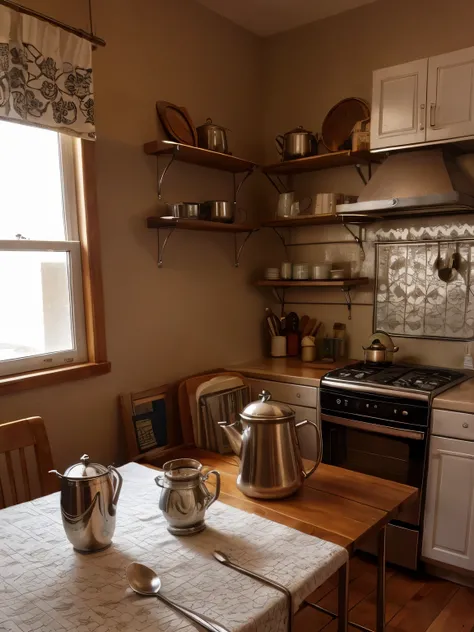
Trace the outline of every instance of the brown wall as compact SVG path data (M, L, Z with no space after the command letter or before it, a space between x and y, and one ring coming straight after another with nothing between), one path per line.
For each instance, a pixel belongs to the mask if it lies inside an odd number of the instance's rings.
M276 135L300 125L318 132L327 111L342 98L356 96L371 100L372 70L474 45L474 3L463 0L431 0L380 0L356 9L267 39L264 48L264 110L265 160L273 163L277 158L273 140ZM294 307L300 314L306 312L321 319L329 331L334 321L346 322L351 341L350 350L352 357L361 357L361 346L372 331L372 306L354 306L352 321L348 321L346 308L332 305L306 307L299 305ZM366 246L366 259L362 262L357 245L333 246L326 245L307 248L290 248L293 261L351 261L353 272L374 276L373 247ZM358 195L364 186L352 168L342 168L294 178L293 185L301 196L317 192L335 191ZM419 362L461 366L465 346L461 343L398 339L403 356ZM299 229L293 237L299 242L351 239L343 229L336 227L327 227L318 230ZM343 300L334 292L311 295L310 300L329 302ZM372 290L355 293L355 303L372 303ZM391 222L394 227L422 225L419 220ZM268 205L270 212L276 205L276 194L270 191ZM295 300L303 300L307 294L293 295ZM449 224L453 219L442 218L439 224Z
M93 3L96 32L107 40L107 47L94 52L97 135L96 150L108 350L113 369L107 376L0 398L0 422L28 415L42 415L45 419L57 467L64 467L86 452L99 461L108 462L119 457L119 426L116 394L145 389L203 370L260 355L260 324L264 298L248 282L248 277L261 260L266 237L259 235L253 237L244 253L242 268L233 268L233 236L183 232L172 235L163 270L157 269L157 234L145 228L145 217L160 212L156 194L156 161L142 152L142 144L157 137L155 101L161 99L186 105L197 125L209 117L230 128L231 149L235 154L259 161L262 143L260 134L262 114L259 99L262 77L260 40L190 0L103 0ZM164 192L167 200L224 198L232 195L231 175L188 165L173 165ZM66 3L49 0L30 0L29 5L77 26L87 27L87 0ZM245 185L242 204L252 214L258 206L258 179Z

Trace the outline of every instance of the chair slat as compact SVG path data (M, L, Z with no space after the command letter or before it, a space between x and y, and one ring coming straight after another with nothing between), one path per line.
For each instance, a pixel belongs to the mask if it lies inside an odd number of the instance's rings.
M8 474L10 483L10 487L12 498L13 504L18 503L18 499L17 490L14 472L12 459L11 452L6 452L5 455L7 467Z
M19 449L20 460L22 473L22 479L24 487L25 495L25 500L32 500L30 484L28 473L25 450L23 447Z

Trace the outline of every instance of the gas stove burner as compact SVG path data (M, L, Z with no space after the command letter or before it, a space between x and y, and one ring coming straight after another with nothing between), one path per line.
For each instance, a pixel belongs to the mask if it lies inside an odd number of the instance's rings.
M360 362L330 372L323 377L322 385L348 389L355 391L360 390L365 392L384 393L382 389L389 390L391 396L404 395L421 399L430 399L435 395L473 376L473 372L403 364L395 364L387 363L381 364Z

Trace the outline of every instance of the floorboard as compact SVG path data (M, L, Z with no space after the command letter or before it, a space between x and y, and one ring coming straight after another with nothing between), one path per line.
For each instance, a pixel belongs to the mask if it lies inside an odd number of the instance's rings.
M389 568L387 572L386 605L387 632L474 632L474 589L465 588L440 578ZM376 564L366 558L355 557L351 562L349 594L350 621L374 629L375 624L376 589ZM322 613L308 606L295 615L294 632L337 632L337 621ZM332 578L313 593L308 600L332 611L337 611L337 596L336 579ZM357 628L350 626L349 631L356 632Z

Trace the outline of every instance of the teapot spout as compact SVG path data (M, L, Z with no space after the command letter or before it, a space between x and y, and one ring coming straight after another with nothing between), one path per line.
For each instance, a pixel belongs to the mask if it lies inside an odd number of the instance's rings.
M242 447L242 435L240 431L236 429L236 423L230 424L226 421L219 421L219 425L226 434L232 449L237 456L240 456Z

